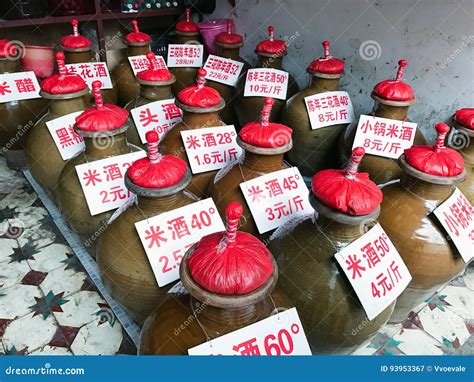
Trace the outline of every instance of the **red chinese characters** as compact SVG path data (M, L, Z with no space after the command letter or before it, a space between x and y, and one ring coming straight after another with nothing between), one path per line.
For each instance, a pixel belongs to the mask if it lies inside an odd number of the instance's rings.
M39 85L34 72L18 72L14 73L0 74L0 103L12 101L39 97L40 86Z
M252 69L248 70L246 80L244 91L244 97L253 96L269 96L273 98L285 99L286 97L289 76L287 72L281 70L271 69Z
M186 44L168 44L168 67L178 67L182 66L199 67L202 65L203 47L202 45Z
M305 97L305 102L310 119L312 129L314 129L339 124L351 123L354 119L354 113L351 100L347 92L341 91L335 91L316 94L312 96Z
M112 84L107 66L105 62L91 62L93 63L88 63L70 64L66 65L66 71L68 75L75 74L80 76L86 83L90 87L92 87L92 82L99 80L101 81L103 89L108 89L112 88Z

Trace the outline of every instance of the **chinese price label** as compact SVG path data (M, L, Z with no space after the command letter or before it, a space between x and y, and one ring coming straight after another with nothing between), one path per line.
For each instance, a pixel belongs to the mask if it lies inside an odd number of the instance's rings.
M146 131L155 130L159 136L159 140L176 124L182 121L182 111L175 104L173 99L167 99L169 100L156 101L136 108L131 110L131 114L139 135L142 143L146 144Z
M168 67L201 67L203 62L203 45L193 44L168 44L168 52L167 63Z
M256 96L265 97L270 97L285 100L286 98L288 84L289 74L285 71L274 69L256 68L258 69L249 69L247 73L244 91L244 97Z
M93 216L103 212L118 208L128 201L132 195L124 185L124 176L129 166L135 161L146 156L146 152L140 149L140 151L122 155L107 158L83 164L76 166L76 171L84 193L91 215Z
M193 174L205 172L220 169L229 163L237 161L242 153L242 148L236 142L236 138L237 134L233 125L215 127L181 131L181 135L186 152Z
M347 124L354 121L355 117L351 100L347 92L343 91L332 91L318 94L304 98L312 129L316 129L337 124Z
M370 154L389 158L398 159L405 149L409 148L413 145L417 124L415 123L364 115L360 115L359 121L352 149L356 147L364 147L366 154Z
M101 81L102 85L101 89L111 89L112 85L111 78L107 66L106 62L93 62L91 63L87 63L69 64L65 65L68 74L75 74L80 75L89 87L92 88L92 82L97 80Z
M257 356L312 355L299 317L296 308L289 309L248 326L232 332L187 350L189 355L238 355Z
M136 223L135 226L159 286L162 287L178 279L180 262L186 251L204 236L226 230L212 199L209 198L150 218Z
M85 145L82 137L75 132L73 126L74 126L76 117L82 113L82 111L78 111L46 122L46 125L63 160L70 159L80 152L84 151Z
M457 187L452 195L444 202L433 211L435 215L450 236L465 262L469 262L474 256L474 221L474 208L462 192Z
M306 215L315 212L308 201L308 190L299 171L296 167L285 169L267 174L240 184L240 187L254 219L260 234L264 233L278 227L294 217Z
M149 69L149 61L146 55L139 55L137 56L132 56L128 57L129 62L134 75L137 75L137 73L145 70ZM158 55L155 55L156 59L158 63L159 69L167 69L166 63L165 62L162 56Z
M225 84L233 87L236 86L240 74L244 64L238 61L213 55L209 55L204 66L207 72L206 79Z
M26 99L39 98L40 87L33 71L29 71L27 72L9 73L0 75L0 103L2 103Z
M412 278L405 264L391 241L380 225L376 224L371 230L338 252L335 257L355 291L366 313L369 320L373 319L392 303L404 290Z

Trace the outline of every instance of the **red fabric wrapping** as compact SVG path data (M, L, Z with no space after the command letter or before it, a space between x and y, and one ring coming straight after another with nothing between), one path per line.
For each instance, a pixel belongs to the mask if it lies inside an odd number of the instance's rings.
M77 92L82 90L86 88L87 86L83 79L78 75L66 75L66 71L64 61L64 53L58 51L56 54L57 63L59 70L59 74L55 74L45 79L41 84L41 89L45 92L52 94L67 94Z
M199 31L197 24L191 21L190 20L190 8L186 8L186 19L178 22L176 24L176 31L186 33L194 33Z
M388 100L395 101L409 101L415 98L413 90L411 86L401 80L403 75L403 71L407 64L407 60L400 60L396 79L392 80L385 80L376 84L373 90L375 94L381 98Z
M218 34L215 39L215 42L222 44L226 44L230 45L241 44L243 43L243 38L240 34L234 33L232 32L233 22L231 19L227 20L227 31Z
M146 56L149 62L149 69L140 72L136 75L139 79L147 81L156 82L168 81L172 79L172 76L168 69L159 69L157 60L153 52L148 52Z
M0 57L4 58L5 57L16 57L16 56L18 52L17 48L7 39L0 39Z
M458 110L457 110L455 114L456 121L457 121L462 125L470 129L474 129L474 108L463 108Z
M132 20L132 24L134 31L130 33L125 36L125 41L129 43L138 43L151 42L151 39L149 35L140 31L138 27L138 23L137 20Z
M252 235L245 232L236 232L238 223L243 211L242 205L236 202L231 202L226 208L227 226L227 231L216 233L203 237L196 245L193 252L187 260L187 264L194 281L209 292L226 295L239 295L251 292L263 285L269 278L274 271L271 254L264 244Z
M341 74L344 70L345 63L342 59L335 58L330 55L329 50L330 45L329 41L323 41L324 57L316 59L311 62L308 69L312 72L316 73L329 74Z
M256 48L256 52L260 53L269 54L274 54L281 55L286 52L286 43L282 40L274 39L274 27L269 25L268 29L269 35L269 39L262 41L258 44Z
M462 157L457 151L444 146L444 142L446 135L450 130L449 126L443 123L438 123L435 127L438 134L435 145L417 145L405 150L404 153L407 163L418 170L431 175L449 177L459 175L464 169L464 162Z
M79 35L78 30L78 21L75 19L71 20L71 24L73 27L73 35L64 36L60 39L60 43L63 47L67 48L72 49L86 48L91 46L92 42L84 36Z
M369 179L369 174L365 173L357 173L357 167L366 151L363 148L359 147L353 150L352 156L348 164L344 170L324 170L315 174L312 179L312 192L322 203L331 208L349 215L357 216L369 214L377 208L382 201L382 193L375 183Z
M260 122L251 122L246 124L239 133L240 138L246 143L257 147L266 148L272 148L285 146L291 141L292 129L287 126L282 124L269 122L269 118L274 101L272 98L267 97L264 101L264 105L262 111L262 116Z
M186 105L193 107L206 108L218 105L221 101L220 93L216 90L210 87L204 85L205 81L205 77L207 73L205 69L199 69L198 72L197 84L188 87L184 89L179 92L177 97L179 101Z

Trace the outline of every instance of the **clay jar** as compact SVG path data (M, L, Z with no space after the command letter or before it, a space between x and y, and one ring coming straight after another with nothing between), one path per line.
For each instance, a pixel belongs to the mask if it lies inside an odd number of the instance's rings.
M187 157L181 136L181 131L221 126L226 125L220 118L218 112L223 109L225 105L224 101L216 90L204 85L206 73L205 69L199 69L198 74L197 84L189 87L179 92L175 101L176 106L183 110L183 120L168 131L160 143L161 153L174 155L187 161ZM203 172L205 173L194 174L188 189L192 193L201 198L206 197L209 185L217 171Z
M59 176L65 164L49 130L46 123L53 120L72 113L82 111L86 109L84 99L84 95L89 93L89 89L80 76L76 75L66 75L66 70L64 64L64 55L61 51L56 54L59 71L59 74L56 74L44 80L41 85L42 89L40 95L45 99L50 100L48 111L37 123L29 133L25 148L29 169L32 175L43 187L50 196L53 196L53 191L56 187Z
M219 213L223 216L226 207L230 201L237 201L243 205L243 212L244 220L241 224L240 229L255 235L259 235L257 227L240 188L240 184L266 174L284 169L288 167L283 160L284 154L292 148L291 131L288 127L278 124L269 122L269 118L274 100L266 97L262 112L261 121L246 124L237 137L237 143L244 149L243 157L230 168L224 168L216 176L209 188L208 195L213 198Z
M176 80L172 74L166 69L159 69L157 61L154 53L148 51L147 55L150 65L150 69L137 73L137 80L140 86L140 95L133 99L125 105L125 109L129 111L152 102L166 100L172 101L174 97L171 91L171 86ZM140 147L144 147L139 136L135 123L133 122L133 128L128 129L128 141Z
M84 241L91 254L95 255L96 236L104 230L113 211L108 211L92 216L88 207L75 167L78 165L110 157L138 151L138 147L128 144L126 136L129 125L128 112L113 105L103 103L100 93L100 81L95 81L92 88L96 105L76 118L75 132L84 138L85 150L77 156L68 160L63 169L59 178L55 196L60 211L71 227ZM107 129L103 128L104 120L109 120ZM86 115L88 119L79 124L79 120L85 119ZM91 115L94 108L97 113ZM97 114L102 121L97 121Z
M180 266L180 275L183 288L171 290L163 304L157 308L144 324L141 334L139 354L158 355L185 355L190 348L252 324L268 317L277 312L275 308L282 309L292 307L286 297L279 291L274 290L278 275L277 267L271 253L253 236L241 238L238 231L235 245L238 249L238 253L230 247L228 239L221 237L229 233L229 222L228 232L210 235L202 239L186 253ZM233 268L225 267L221 261L217 263L222 267L220 272L206 261L200 269L193 262L193 258L207 256L211 257L221 255L226 258L235 255L235 260L229 261L238 264ZM220 240L224 241L224 252L216 253ZM244 266L241 257L247 258L248 263ZM247 270L254 263L253 273ZM260 261L253 260L250 256L256 256ZM227 290L223 285L230 287L233 291ZM239 281L247 285L240 285ZM261 248L257 253L256 248ZM222 282L216 282L218 278ZM244 243L239 243L243 239Z
M129 207L112 222L101 236L97 248L97 261L103 282L114 299L123 306L135 322L141 325L146 318L163 300L170 285L160 288L157 283L148 259L134 225L137 222L192 203L194 200L182 192L191 180L191 174L184 161L175 157L157 155L158 135L154 132L148 132L147 136L149 149L147 157L134 162L125 175L125 184L130 191L137 195L137 201ZM138 175L144 162L149 166L146 172ZM178 171L170 175L170 166L179 167ZM135 181L142 185L137 185Z
M408 109L415 101L415 97L412 88L401 80L402 79L403 71L407 64L406 60L400 60L396 78L395 80L386 80L379 83L375 86L371 96L375 101L373 116L403 121L408 120ZM383 184L392 180L399 179L401 175L401 171L395 159L366 154L361 165L361 170L369 173L376 184ZM358 121L355 121L347 127L344 133L341 134L339 142L339 151L341 163L345 163L350 154L357 129ZM426 142L421 132L417 127L413 145L425 144Z
M113 83L118 93L117 105L124 106L129 102L140 95L140 85L135 76L129 62L128 57L143 55L150 51L150 47L151 39L149 35L139 31L137 20L133 20L132 23L134 31L126 35L123 40L124 44L127 45L127 55L114 69L111 74Z
M311 76L311 81L308 87L296 94L288 100L282 112L282 122L293 129L293 138L294 146L287 155L288 160L299 169L306 181L310 182L313 174L323 169L338 167L337 144L339 136L348 124L333 125L313 130L310 121L305 103L305 97L328 92L339 91L340 79L344 70L344 61L331 56L329 52L330 41L323 41L324 57L313 60L307 70Z
M457 111L453 118L453 123L454 127L450 131L447 142L448 147L459 151L463 158L466 170L466 180L457 186L472 204L474 201L474 143L472 142L474 139L474 108L464 108Z
M240 62L244 64L239 76L239 78L243 77L245 78L247 70L250 68L250 64L239 56L240 49L244 44L242 36L232 32L233 21L229 19L227 22L227 32L218 34L214 40L214 44L218 47L218 56ZM221 95L225 101L225 108L220 113L221 118L228 124L237 124L237 117L234 108L234 101L236 93L234 86L230 86L222 83L211 80L207 82L209 86L217 90Z
M392 317L391 322L400 322L407 317L410 311L420 304L444 284L448 282L464 269L465 264L461 256L449 240L443 229L432 212L438 206L446 200L452 193L456 184L460 183L466 176L461 156L453 150L443 147L444 137L449 130L448 125L438 124L437 129L440 135L435 146L414 146L399 158L398 162L403 172L399 183L390 184L383 188L384 199L381 207L382 211L379 220L384 229L400 254L412 276L412 280L406 289L399 297ZM445 153L443 159L436 158L429 160L424 164L416 162L417 153L415 150L421 147L434 152L438 150ZM438 166L443 170L439 172L433 171L434 166Z
M269 248L276 257L280 272L280 276L278 285L296 306L312 351L316 354L348 354L373 337L389 318L393 310L394 302L370 322L351 284L335 259L334 255L367 232L375 222L380 212L381 191L369 180L367 174L357 173L357 165L364 153L364 149L356 148L347 169L353 170L323 170L314 176L309 199L317 214L294 223L290 222L277 230L269 244ZM345 201L338 205L330 203L347 189L347 197L340 199ZM337 184L330 188L319 184L320 179ZM363 183L367 193L363 196L359 195L358 184Z
M269 25L269 39L261 42L257 45L256 50L258 61L257 68L266 68L283 70L283 57L287 54L286 49L286 45L284 41L274 39L273 34L274 28ZM243 97L246 77L242 76L236 88L235 109L238 120L238 127L242 127L249 122L255 121L259 118L259 114L264 102L264 97ZM281 113L286 101L299 91L295 78L290 74L289 76L287 94L285 100L275 99L275 104L272 110L271 121L280 122L281 118Z

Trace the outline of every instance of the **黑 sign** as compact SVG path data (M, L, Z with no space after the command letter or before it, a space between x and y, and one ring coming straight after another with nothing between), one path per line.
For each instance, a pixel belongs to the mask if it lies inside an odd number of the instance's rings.
M48 121L46 121L46 125L63 160L69 159L85 149L83 137L77 134L74 130L75 118L83 112L79 111Z

